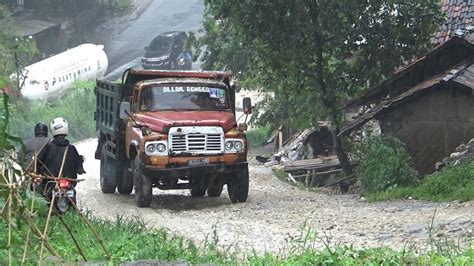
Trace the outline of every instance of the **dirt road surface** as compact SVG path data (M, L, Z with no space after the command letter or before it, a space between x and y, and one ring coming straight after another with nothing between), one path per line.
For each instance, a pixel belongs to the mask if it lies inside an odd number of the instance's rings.
M114 219L118 215L129 217L139 216L147 222L150 227L163 227L168 229L170 233L184 236L201 244L207 237L211 240L215 233L221 245L240 251L249 251L254 249L260 253L266 251L285 252L286 243L297 240L305 224L317 233L316 247L323 247L323 240L328 241L330 245L341 244L351 244L357 247L368 247L387 246L397 249L413 247L423 251L429 248L429 229L434 215L433 235L438 238L473 244L474 224L474 202L460 203L430 203L411 200L370 203L366 202L357 195L330 195L301 190L279 180L273 176L271 170L255 163L250 166L250 189L248 202L239 204L231 204L226 191L218 198L192 198L188 190L163 191L154 189L152 208L139 208L135 205L133 192L127 196L116 194L102 194L99 187L99 161L93 159L97 141L93 139L76 143L79 153L86 156L84 181L77 185L78 203L100 218Z

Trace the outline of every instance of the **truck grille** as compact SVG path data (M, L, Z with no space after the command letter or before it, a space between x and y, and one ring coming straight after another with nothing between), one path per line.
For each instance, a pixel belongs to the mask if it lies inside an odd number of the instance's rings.
M182 153L201 154L217 154L222 153L224 149L223 140L223 132L221 133L216 132L216 128L213 128L213 130L203 130L203 126L199 128L186 128L186 130L180 129L181 133L175 132L171 132L174 131L170 129L170 149L171 153L178 154ZM212 131L210 132L204 132L206 131Z

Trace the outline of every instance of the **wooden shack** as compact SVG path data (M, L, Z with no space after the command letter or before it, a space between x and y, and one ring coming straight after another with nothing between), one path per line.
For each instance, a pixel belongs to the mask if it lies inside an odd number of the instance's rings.
M374 106L341 130L341 134L347 134L370 120L375 119L379 121L382 133L396 137L406 144L406 148L412 157L416 168L421 174L427 174L434 171L435 163L452 153L459 144L467 142L474 137L474 31L467 30L459 35L451 38L437 47L428 54L400 70L377 86L358 98L348 103L346 107L363 106Z

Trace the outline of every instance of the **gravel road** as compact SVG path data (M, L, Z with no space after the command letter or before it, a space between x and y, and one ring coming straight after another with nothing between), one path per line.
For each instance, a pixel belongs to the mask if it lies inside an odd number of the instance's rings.
M150 227L163 227L168 229L170 233L185 236L199 243L217 234L221 246L243 251L253 250L261 251L285 252L286 243L298 240L302 227L314 229L317 237L316 246L323 247L323 240L332 244L351 244L357 247L368 247L387 246L398 249L408 246L425 251L429 246L429 227L434 214L434 226L432 231L436 237L472 244L474 229L474 202L460 203L455 202L443 203L430 203L411 200L370 203L366 202L357 195L331 195L302 190L278 180L269 169L257 164L250 165L250 189L248 202L232 205L225 190L219 198L192 198L187 190L163 191L154 189L152 208L139 208L135 206L133 193L128 196L116 194L102 194L99 187L99 161L93 159L97 140L91 139L76 144L80 154L86 156L84 181L77 185L78 203L99 217L113 219L118 215L129 217L139 216L147 222Z

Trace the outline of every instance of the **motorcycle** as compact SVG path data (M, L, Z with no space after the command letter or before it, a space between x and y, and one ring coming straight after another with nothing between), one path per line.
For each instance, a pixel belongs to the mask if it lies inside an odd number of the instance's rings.
M54 207L60 214L64 214L68 210L72 203L76 204L76 192L73 183L74 182L67 178L59 178L59 179L47 182L46 187L46 195L50 204L53 200L54 196Z
M192 55L189 53L182 53L178 56L177 61L177 67L175 68L182 70L191 70L192 68Z

